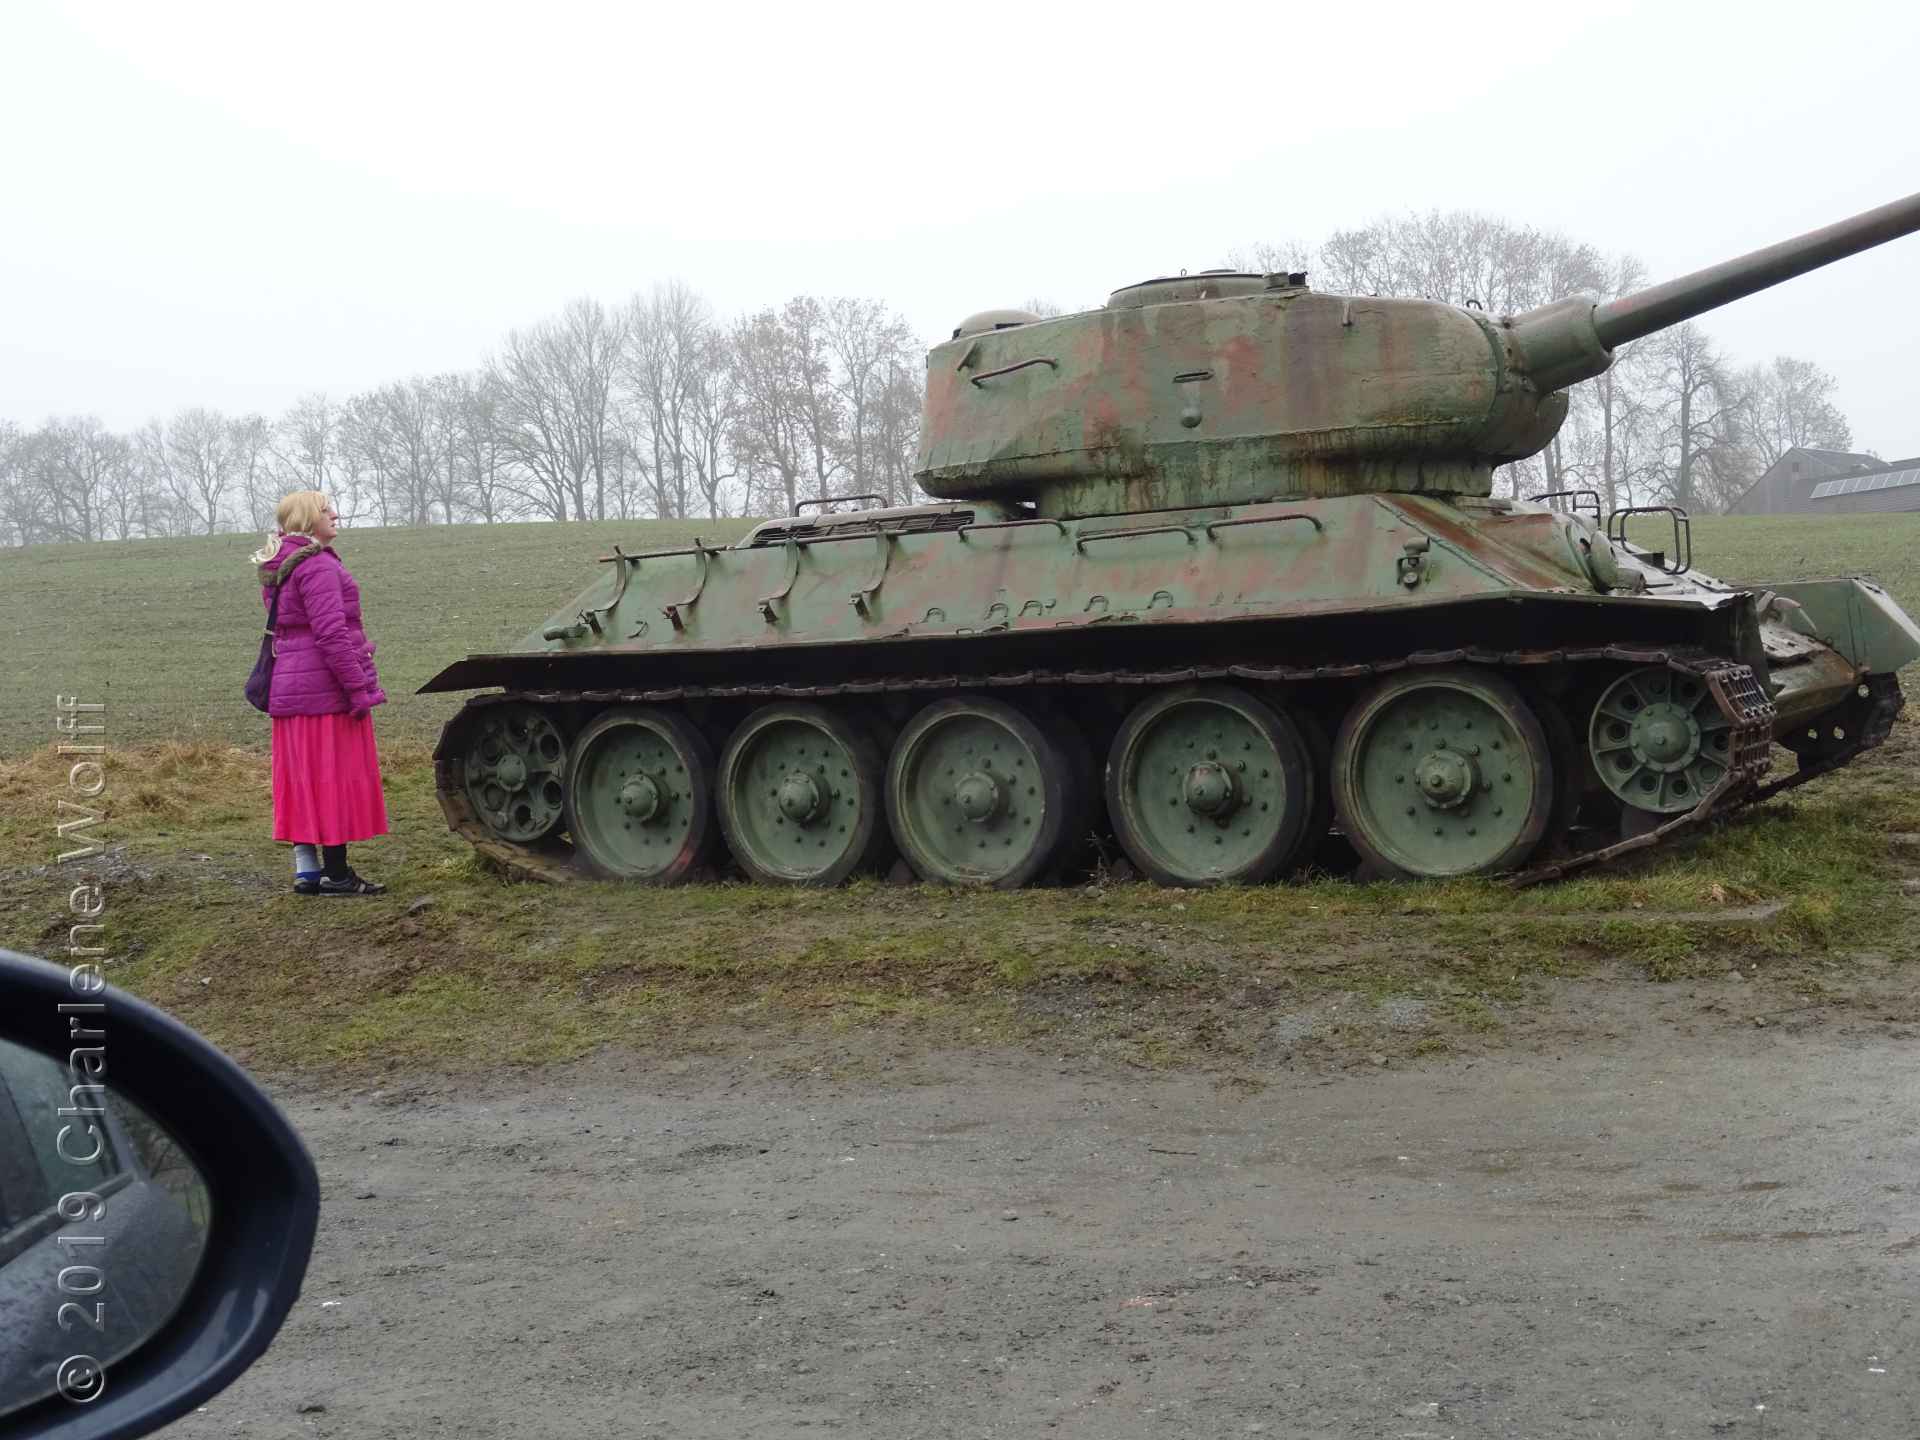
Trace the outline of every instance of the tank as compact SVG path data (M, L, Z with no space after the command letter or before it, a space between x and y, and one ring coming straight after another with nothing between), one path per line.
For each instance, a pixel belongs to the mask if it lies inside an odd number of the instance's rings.
M1541 451L1567 415L1566 387L1606 370L1617 346L1920 227L1920 195L1610 303L1577 296L1510 317L1424 300L1319 294L1301 273L1208 272L1127 286L1094 311L1045 319L1019 311L982 311L930 351L918 478L928 504L858 509L873 496L807 503L729 545L603 555L583 592L510 651L465 657L422 688L479 691L445 728L435 778L448 823L486 855L527 875L671 884L733 868L762 883L828 885L886 869L939 883L1009 887L1041 882L1102 853L1167 886L1256 883L1344 856L1380 876L1551 878L1649 845L1830 771L1884 740L1903 701L1895 672L1920 656L1920 627L1865 577L1736 587L1694 569L1688 514L1672 505L1604 510L1586 490L1512 501L1492 495L1494 467ZM1776 743L1796 761L1775 774Z

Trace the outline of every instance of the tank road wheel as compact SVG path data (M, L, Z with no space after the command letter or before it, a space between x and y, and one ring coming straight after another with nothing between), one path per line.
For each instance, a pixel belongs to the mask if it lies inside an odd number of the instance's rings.
M1622 675L1603 693L1594 710L1588 731L1593 763L1605 786L1628 807L1624 833L1633 834L1648 827L1644 818L1632 815L1635 810L1668 817L1691 810L1722 780L1730 765L1732 730L1703 681L1656 666L1645 666Z
M1291 718L1241 689L1224 685L1195 685L1151 695L1133 708L1114 739L1106 770L1107 810L1122 848L1141 872L1165 886L1263 882L1292 865L1307 840L1318 788L1305 739Z
M775 704L756 711L734 733L721 757L717 790L720 823L734 857L753 879L763 882L835 885L857 872L879 868L891 843L884 811L885 766L881 750L862 726L816 704Z
M500 839L526 845L551 833L563 820L568 748L554 720L537 706L516 703L488 707L477 712L461 753L465 792L481 822Z
M1460 667L1403 673L1387 678L1363 694L1341 724L1332 761L1334 802L1343 830L1363 856L1385 872L1423 878L1503 871L1523 865L1544 836L1556 801L1555 764L1543 726L1514 685L1496 674Z
M683 717L649 706L611 709L594 719L576 739L571 758L572 780L567 792L567 822L578 853L590 870L602 876L662 885L684 882L707 859L716 835L713 794L713 766L709 744Z
M912 717L895 742L887 769L886 805L894 839L910 866L926 881L1014 889L1046 876L1063 858L1084 803L1071 758L1046 728L1006 702L980 697L956 697L934 702Z

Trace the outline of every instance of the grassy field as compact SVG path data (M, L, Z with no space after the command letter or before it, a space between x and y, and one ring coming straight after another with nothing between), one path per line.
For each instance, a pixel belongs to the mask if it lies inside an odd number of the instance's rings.
M267 840L266 724L238 695L258 631L242 538L0 553L9 684L0 707L0 945L55 955L64 942L69 875L53 825L66 771L47 748L56 691L111 704L102 858L111 979L157 1000L250 1061L282 1071L373 1072L429 1062L439 1070L556 1060L614 1041L671 1046L756 1035L893 1027L956 1042L1004 1041L1110 1054L1144 1065L1203 1063L1248 1076L1284 1057L1390 1057L1494 1044L1552 978L1604 972L1712 985L1737 972L1744 1021L1814 1007L1889 1003L1859 1000L1861 975L1920 959L1920 929L1901 887L1920 852L1897 848L1920 829L1920 726L1911 713L1871 760L1665 853L1562 884L1517 893L1490 882L1371 887L1332 880L1200 894L1115 882L997 896L867 884L825 894L717 884L661 893L614 885L537 886L502 882L447 833L433 798L428 746L451 704L408 693L450 658L510 641L579 588L608 543L657 546L693 528L607 525L350 533L341 548L363 582L390 696L381 724L393 835L362 848L360 863L394 888L381 902L306 902L287 894L286 851ZM1920 515L1845 521L1702 520L1697 543L1701 568L1740 579L1871 571L1920 611Z
M117 741L208 740L264 747L268 723L241 698L263 621L247 557L258 537L225 536L171 541L35 547L0 551L0 619L9 682L0 692L0 754L19 753L50 741L55 692L108 701ZM439 527L348 532L338 547L361 584L389 703L378 715L384 741L430 743L458 703L457 697L416 697L411 692L454 658L510 645L594 578L596 557L618 542L631 551L687 542L696 531L711 542L735 539L751 521L655 522ZM1799 517L1703 518L1696 525L1696 560L1702 570L1735 580L1787 579L1838 573L1874 573L1912 611L1920 614L1920 514L1836 519Z
M256 652L264 617L249 556L260 536L234 535L161 541L0 549L0 607L10 683L0 697L0 755L30 748L50 740L55 692L109 702L116 741L198 740L265 746L268 721L247 705L240 691ZM688 543L696 533L710 541L732 541L754 522L660 522L431 527L348 531L335 544L362 587L367 622L390 703L378 713L382 739L429 742L460 703L458 697L416 697L411 693L445 665L470 653L508 647L596 577L595 559L616 542L631 552Z

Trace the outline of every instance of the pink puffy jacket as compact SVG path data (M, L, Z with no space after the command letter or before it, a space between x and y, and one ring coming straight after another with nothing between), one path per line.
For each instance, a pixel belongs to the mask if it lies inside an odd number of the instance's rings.
M268 713L274 717L362 712L385 702L372 657L374 648L362 628L359 587L332 549L323 549L295 566L286 578L275 627L277 637ZM260 568L264 579L276 575L289 557L312 542L310 536L284 535L276 558ZM274 586L262 584L262 603L271 605Z

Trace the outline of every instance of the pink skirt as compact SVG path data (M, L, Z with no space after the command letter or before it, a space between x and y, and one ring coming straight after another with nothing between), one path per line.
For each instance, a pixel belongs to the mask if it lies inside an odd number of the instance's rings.
M334 845L363 841L388 833L387 819L371 714L355 718L343 713L272 718L273 839L283 842Z

